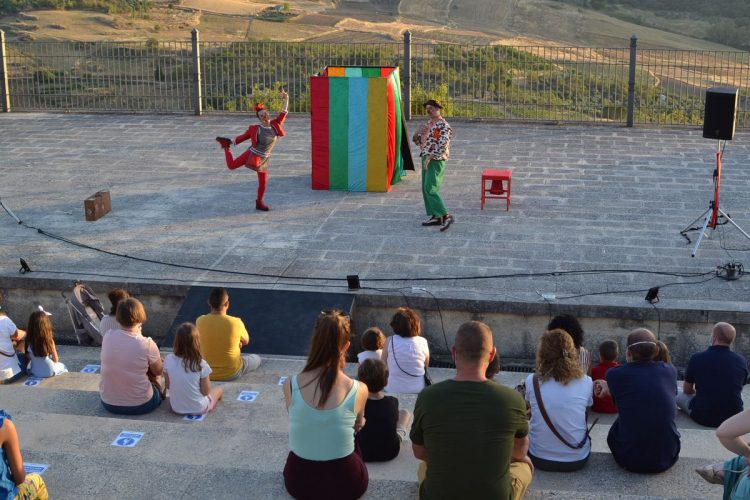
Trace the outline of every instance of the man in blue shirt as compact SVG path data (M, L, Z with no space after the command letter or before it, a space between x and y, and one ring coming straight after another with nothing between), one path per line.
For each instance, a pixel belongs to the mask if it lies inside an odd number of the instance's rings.
M736 336L735 328L731 324L720 322L713 327L710 347L705 351L695 354L691 357L686 370L683 391L677 398L677 406L690 416L695 422L708 427L718 427L724 420L744 410L741 395L742 389L747 380L748 374L747 363L744 357L737 353L731 351L730 347Z
M627 338L627 364L607 370L606 381L596 381L595 392L597 396L610 394L620 414L610 429L607 439L609 447L616 462L628 471L639 473L656 473L666 471L678 460L680 449L680 437L675 424L676 409L675 398L677 378L675 368L670 364L653 361L659 350L655 336L648 329L640 328L630 333Z

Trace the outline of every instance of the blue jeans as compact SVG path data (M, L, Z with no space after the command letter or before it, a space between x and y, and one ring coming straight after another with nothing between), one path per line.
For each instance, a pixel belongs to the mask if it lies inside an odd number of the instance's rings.
M152 412L154 410L160 405L161 399L158 386L152 385L153 389L153 396L149 401L141 405L129 407L130 406L122 406L110 405L101 400L101 403L105 410L111 413L126 415L140 415Z

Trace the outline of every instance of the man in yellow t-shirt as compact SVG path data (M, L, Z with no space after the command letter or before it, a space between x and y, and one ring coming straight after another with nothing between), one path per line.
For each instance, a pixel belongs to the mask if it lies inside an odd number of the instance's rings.
M209 294L208 303L210 307L210 313L197 318L196 325L200 333L201 351L203 357L212 369L210 380L223 381L229 381L234 380L246 373L257 369L261 363L261 358L254 354L241 354L241 348L249 343L249 335L241 319L227 314L229 306L229 299L228 292L223 288L215 288Z

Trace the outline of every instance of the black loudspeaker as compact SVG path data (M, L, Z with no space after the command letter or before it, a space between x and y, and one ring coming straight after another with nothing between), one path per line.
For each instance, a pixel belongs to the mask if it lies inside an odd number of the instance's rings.
M706 94L704 117L703 136L705 138L723 140L733 140L735 133L736 112L738 103L738 94L737 89L728 87L716 87L707 89Z

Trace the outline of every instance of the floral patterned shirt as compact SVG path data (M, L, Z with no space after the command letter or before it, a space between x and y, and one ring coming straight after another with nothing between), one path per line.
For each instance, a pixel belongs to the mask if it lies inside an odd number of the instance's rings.
M420 147L420 156L428 156L434 160L447 160L449 157L450 142L452 134L452 129L446 120L442 116L439 119L430 121L423 129Z

